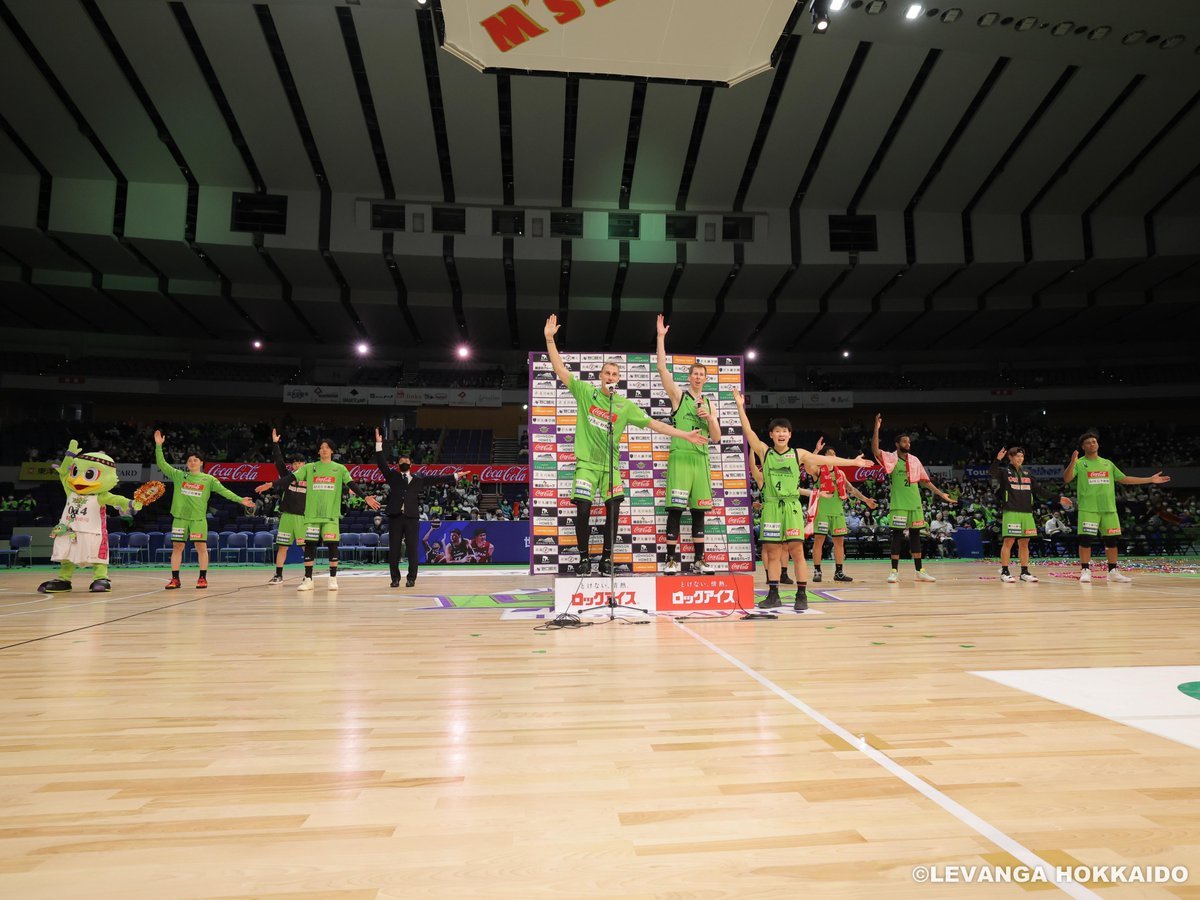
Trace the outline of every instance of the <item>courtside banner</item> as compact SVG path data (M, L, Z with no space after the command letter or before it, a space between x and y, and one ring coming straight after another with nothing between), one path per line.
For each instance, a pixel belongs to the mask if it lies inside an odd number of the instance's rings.
M434 464L412 465L411 474L432 477L451 475L458 472L474 477L481 483L496 484L522 484L527 482L529 471L526 465ZM205 463L204 471L221 481L238 482L252 482L275 481L280 477L274 463L224 462ZM365 483L382 483L385 479L374 464L346 464L354 481Z
M571 499L575 470L576 401L568 389L559 381L545 351L529 354L529 444L533 549L530 557L531 573L569 575L580 560L574 526L576 508ZM742 356L683 356L667 356L667 366L676 384L685 391L690 366L698 362L707 368L708 380L703 391L717 415L721 440L708 448L713 500L705 519L705 555L720 571L753 572L753 552L746 448L733 391L743 380ZM625 487L625 502L621 505L613 558L619 573L637 575L659 572L666 558L666 477L671 439L647 429L629 426L619 441L619 468ZM617 360L622 370L616 391L642 408L650 416L666 424L672 415L671 402L661 383L653 354L596 353L561 353L564 364L577 378L594 382L605 360ZM599 555L604 515L602 503L592 507L592 556ZM685 514L680 537L682 556L688 560L695 551L690 539L690 517Z
M748 611L754 607L755 603L753 576L749 574L719 574L711 576L682 576L660 577L656 579L656 608L658 612L686 614L694 611L731 612L740 609Z
M522 565L527 563L530 555L530 524L526 521L443 521L436 524L424 521L419 524L418 533L420 544L418 556L421 565L463 565L468 566L500 563Z
M611 580L607 577L560 577L555 579L555 614L567 612L579 613L589 610L606 608L611 596L618 607L639 608L654 611L656 602L656 578L652 576L618 576Z

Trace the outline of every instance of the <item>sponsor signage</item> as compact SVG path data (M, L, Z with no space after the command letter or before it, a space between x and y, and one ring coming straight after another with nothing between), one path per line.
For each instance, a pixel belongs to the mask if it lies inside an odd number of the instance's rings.
M656 578L641 576L620 576L613 579L605 577L566 578L560 577L555 580L555 614L570 612L577 613L607 608L610 597L620 607L654 610L656 602Z
M286 403L395 406L435 406L498 407L502 405L502 389L397 387L390 388L347 386L299 385L286 385L283 389L283 399Z
M529 471L527 465L435 464L412 465L411 474L432 477L452 475L457 472L476 477L481 483L504 484L528 483ZM239 482L252 482L273 481L280 477L276 467L270 463L229 462L211 462L205 464L204 471L222 481ZM346 464L354 481L366 483L382 483L385 479L374 464Z

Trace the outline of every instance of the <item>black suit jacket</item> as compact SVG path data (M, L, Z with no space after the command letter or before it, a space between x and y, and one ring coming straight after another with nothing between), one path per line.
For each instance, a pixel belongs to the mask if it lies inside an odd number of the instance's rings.
M420 493L425 487L437 485L454 485L457 480L452 476L440 476L432 477L404 475L389 466L383 451L376 451L374 459L375 464L391 488L386 511L388 516L401 516L416 518L420 515Z

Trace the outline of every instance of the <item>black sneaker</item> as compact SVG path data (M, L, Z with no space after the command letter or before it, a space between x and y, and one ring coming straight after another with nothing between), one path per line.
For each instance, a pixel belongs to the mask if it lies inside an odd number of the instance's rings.
M777 589L770 589L765 599L760 601L757 608L762 609L770 609L782 607L782 603Z
M398 588L400 585L400 578L392 578L390 582L390 588Z
M415 586L416 582L416 576L410 576L406 578L405 587L410 588Z
M837 572L832 579L836 582L852 582L854 579L843 572Z
M790 585L794 583L793 579L789 576L787 571L785 568L782 572L780 579L780 584Z
M608 557L602 557L599 564L599 571L602 576L609 576L613 575L614 569L612 559Z
M808 610L808 604L806 594L804 591L798 591L795 597L793 608L795 612L802 612Z
M590 558L584 558L574 566L574 573L578 576L585 577L591 575L591 562Z
M280 585L284 583L284 579L282 575L275 574L268 582L267 585Z
M821 571L815 570L813 574L812 581L818 583L823 580L823 575Z

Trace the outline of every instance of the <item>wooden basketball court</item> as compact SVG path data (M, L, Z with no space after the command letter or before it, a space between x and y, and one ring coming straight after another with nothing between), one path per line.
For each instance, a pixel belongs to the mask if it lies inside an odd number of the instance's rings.
M1039 568L1041 584L1000 585L991 564L932 561L938 584L915 584L906 561L900 585L886 585L886 562L854 562L852 585L824 584L809 613L760 622L733 617L599 624L573 630L536 631L545 621L514 610L544 594L551 581L502 569L457 576L423 570L417 588L392 590L379 570L346 571L339 592L296 593L297 571L282 588L266 588L267 568L214 567L208 592L194 591L195 570L185 570L184 590L165 592L160 570L115 569L112 595L76 593L47 598L33 591L48 571L0 571L0 709L0 890L10 898L96 897L699 897L1022 896L1032 890L1106 897L1200 897L1200 580L1187 572L1132 571L1133 585L1077 584L1066 569ZM978 867L1187 866L1183 883L1125 884L1109 872L1084 884L928 884L914 868L960 881Z

